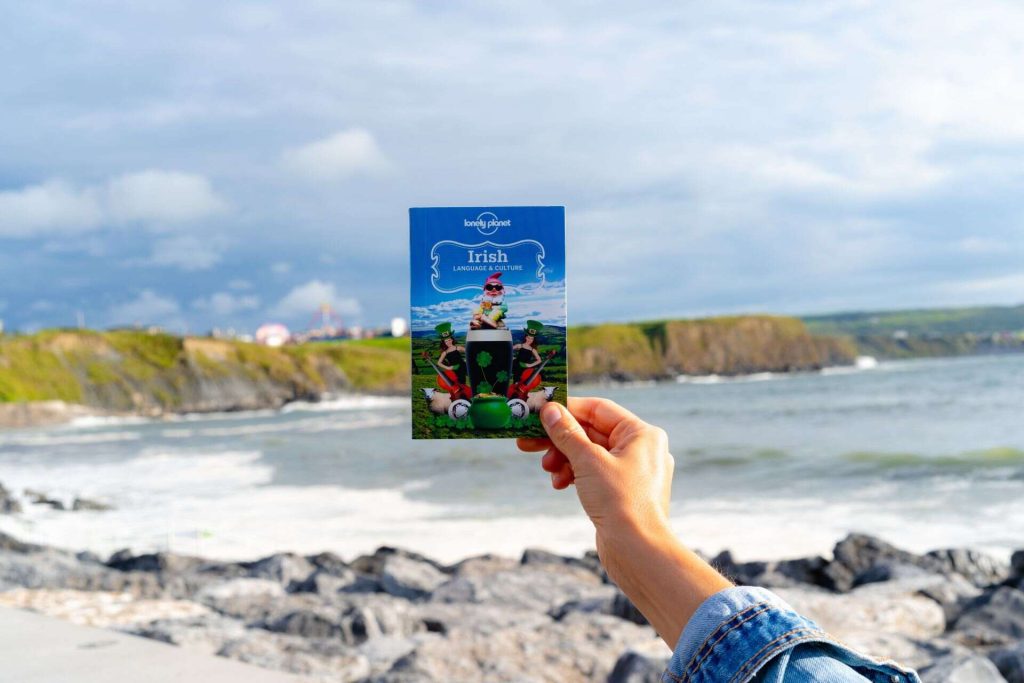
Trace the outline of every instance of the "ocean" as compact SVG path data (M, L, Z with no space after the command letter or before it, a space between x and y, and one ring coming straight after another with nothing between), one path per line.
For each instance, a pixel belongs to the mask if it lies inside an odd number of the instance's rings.
M0 515L0 530L26 540L104 554L130 546L134 551L167 550L226 559L251 558L285 550L306 553L331 550L349 558L383 545L403 546L446 561L488 552L515 556L528 546L575 554L593 547L593 533L571 491L553 492L535 454L519 453L512 441L411 441L406 399L342 397L315 404L293 404L280 411L189 416L169 420L88 419L60 427L0 432L0 481L10 490L36 489L68 502L76 495L101 500L117 508L106 512L66 512L30 504L22 515ZM943 547L974 547L1004 557L1024 544L1024 355L882 362L877 367L730 379L710 377L660 384L576 386L573 393L608 396L668 431L677 466L672 513L676 534L708 554L728 547L739 559L768 559L828 552L849 531L864 531L916 552Z

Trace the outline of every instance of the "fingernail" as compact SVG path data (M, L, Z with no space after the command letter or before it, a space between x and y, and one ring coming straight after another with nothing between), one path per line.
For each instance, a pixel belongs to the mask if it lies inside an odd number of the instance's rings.
M545 406L541 413L541 420L546 427L553 427L561 418L561 412L557 404L552 403Z

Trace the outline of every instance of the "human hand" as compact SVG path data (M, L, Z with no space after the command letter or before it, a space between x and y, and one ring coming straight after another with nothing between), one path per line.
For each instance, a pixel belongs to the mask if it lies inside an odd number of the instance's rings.
M732 584L677 539L670 529L668 517L674 460L669 452L667 436L663 430L645 422L612 401L596 398L570 398L568 408L554 402L545 405L540 415L549 439L519 439L517 443L521 450L536 452L545 451L540 464L550 473L553 488L562 490L575 483L580 503L595 526L598 555L610 577L647 618L670 648L674 646L691 615L706 598Z
M674 460L668 449L668 439L664 430L649 424L619 405L607 399L570 397L568 409L554 401L545 405L541 413L541 419L549 435L549 439L519 439L517 445L524 451L546 451L541 462L543 469L550 473L554 489L563 489L575 483L580 502L595 526L598 550L603 562L618 541L631 539L641 531L646 534L668 532L668 518ZM609 557L606 565L611 573L615 557Z

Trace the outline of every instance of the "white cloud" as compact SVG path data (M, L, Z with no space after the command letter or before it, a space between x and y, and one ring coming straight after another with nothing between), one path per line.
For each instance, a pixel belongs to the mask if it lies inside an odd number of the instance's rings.
M108 323L115 326L140 325L158 325L166 327L174 327L180 325L181 321L180 315L181 309L177 301L172 298L160 295L149 289L144 289L135 298L113 306L107 312Z
M159 227L190 222L224 212L228 204L213 191L206 177L176 171L148 170L116 177L103 184L79 187L60 179L12 190L0 191L0 237L20 238L85 232L109 226L140 223L147 227Z
M98 191L94 188L77 189L60 180L53 180L42 184L25 187L19 190L0 191L0 237L27 237L40 234L71 233L90 230L101 224L104 216Z
M290 263L281 261L273 263L270 268L272 272L278 275L282 275L286 274L290 272L292 267Z
M373 135L367 130L360 128L350 128L302 146L286 150L281 157L286 169L307 179L320 180L338 180L360 175L378 175L387 171L391 164L379 148Z
M225 247L223 240L215 237L202 238L186 234L173 236L158 240L153 244L151 255L142 262L151 265L176 267L185 271L207 270L220 262Z
M108 211L112 219L119 222L137 222L176 223L187 222L217 214L226 210L227 204L213 190L208 180L202 175L154 169L118 176L108 183L107 192Z
M237 295L227 292L217 292L206 298L200 298L193 301L192 306L198 310L204 311L221 316L227 316L246 311L255 310L259 308L261 301L259 297L254 295Z
M233 279L228 282L228 288L238 291L251 289L253 285L249 280L239 278L237 279Z
M330 305L336 313L344 317L359 316L362 311L359 301L355 297L340 296L334 284L318 280L313 280L294 288L283 297L271 310L274 315L290 319L308 320L324 304Z

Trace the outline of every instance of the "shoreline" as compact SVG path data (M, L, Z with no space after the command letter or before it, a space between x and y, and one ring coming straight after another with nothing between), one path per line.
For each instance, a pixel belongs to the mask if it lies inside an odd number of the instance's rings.
M593 551L571 557L533 548L514 558L484 554L445 564L422 554L388 546L351 559L327 552L305 555L278 553L257 559L227 562L167 552L135 554L125 549L105 558L26 543L0 532L0 607L31 610L77 623L104 627L317 680L386 683L463 680L570 681L657 681L670 653L628 600L607 578ZM766 585L850 646L918 668L926 681L947 681L962 667L1002 668L1007 681L1023 673L1014 653L1024 650L1024 615L1013 606L1024 603L1024 550L1016 551L1010 564L972 550L954 549L913 554L864 534L850 534L836 544L831 555L738 563L727 550L710 561L738 584Z

